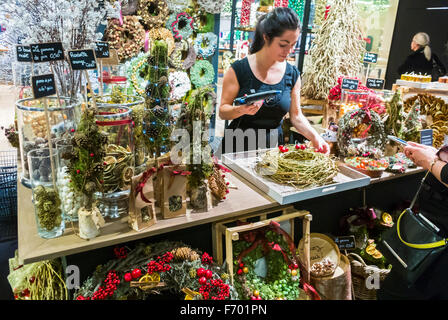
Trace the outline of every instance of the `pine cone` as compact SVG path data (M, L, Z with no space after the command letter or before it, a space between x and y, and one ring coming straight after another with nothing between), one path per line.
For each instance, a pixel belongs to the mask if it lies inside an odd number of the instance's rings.
M156 106L152 109L152 111L155 117L159 118L159 119L164 117L166 113L163 107L162 107L158 105Z
M191 252L192 254L192 249L188 247L180 247L171 251L171 252L174 256L175 260L185 260L189 259Z
M220 200L222 200L225 196L226 198L227 191L227 186L225 181L220 170L215 166L213 170L213 174L208 178L208 181L209 187L213 195Z
M200 259L200 255L194 251L192 251L189 257L189 260L192 262L196 260Z

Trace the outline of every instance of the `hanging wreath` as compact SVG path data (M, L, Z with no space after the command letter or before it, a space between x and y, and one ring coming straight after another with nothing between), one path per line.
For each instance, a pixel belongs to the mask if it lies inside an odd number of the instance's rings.
M213 55L215 51L217 44L218 39L217 35L211 32L206 32L208 33L199 33L196 38L194 42L194 46L196 53L204 58L206 58Z
M185 11L188 7L188 1L182 0L166 0L167 5L170 11L175 12L181 12Z
M176 42L174 50L169 59L169 63L173 68L187 70L192 67L196 60L196 53L193 47L189 45L189 43L185 40L181 40L180 42ZM182 57L186 56L185 59Z
M215 74L213 66L209 61L205 60L198 60L192 67L190 70L190 75L191 81L196 87L200 87L208 85L213 83L214 82Z
M346 156L373 156L376 158L381 158L385 147L386 136L383 124L379 115L374 111L367 108L362 108L347 113L338 121L338 145L341 155Z
M218 14L221 12L225 1L207 0L197 0L198 3L200 7L202 7L206 12L214 14Z
M171 31L165 28L154 28L156 29L151 29L148 34L150 38L151 41L162 40L166 42L168 46L168 56L171 55L174 50L175 46L175 43L173 35Z
M191 14L194 20L194 28L197 32L198 33L202 33L213 32L214 28L214 22L215 18L213 14L202 12L200 9L199 11L195 11Z
M138 15L142 18L144 24L150 29L160 27L164 25L168 17L169 13L169 9L167 3L163 0L139 0L138 11L137 10Z
M145 80L141 73L147 68L147 60L150 53L141 53L136 57L131 60L127 64L128 81L130 82L130 87L133 88L138 95L143 96L145 92Z
M178 100L183 98L191 88L191 84L190 79L187 73L182 71L175 71L177 72L170 73L169 76L169 82L171 89L170 97L175 100Z
M175 38L180 40L189 38L193 34L194 26L194 21L192 17L185 12L175 13L170 16L167 21L166 26L167 29L171 30Z
M109 24L106 33L109 45L117 50L117 53L120 60L124 60L135 56L143 49L145 38L145 31L143 27L139 22L137 17L133 16L123 16L123 23L121 26L119 19L113 19L109 20Z

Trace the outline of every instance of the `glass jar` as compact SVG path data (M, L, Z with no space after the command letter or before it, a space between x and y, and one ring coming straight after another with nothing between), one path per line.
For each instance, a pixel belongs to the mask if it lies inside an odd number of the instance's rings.
M119 105L98 105L99 112L96 116L96 122L100 130L107 136L108 140L106 148L106 155L104 158L103 193L96 193L97 204L99 211L106 217L113 218L118 218L122 215L128 213L128 205L131 181L134 174L134 168L135 162L134 155L133 132L132 109Z
M57 188L58 188L60 198L62 203L61 207L63 214L64 220L67 222L74 221L78 221L78 211L82 204L83 199L81 195L74 190L70 185L70 174L66 171L70 161L65 159L64 154L72 152L73 146L70 139L61 139L56 142L56 148L58 152Z
M341 95L340 105L339 112L339 118L341 118L345 113L368 106L369 96L369 92L361 90L342 90Z
M56 185L56 177L58 169L58 152L56 148L52 148L52 155L49 148L42 148L29 151L27 155L30 173L30 177L32 192L38 235L43 238L48 239L61 236L64 232L65 226L61 208L61 202Z
M43 102L44 101L32 98L27 98L16 101L16 111L18 124L20 151L21 155L27 155L28 152L34 149L44 148L48 148L46 121ZM48 97L48 108L50 123L50 129L53 142L53 148L55 148L55 141L59 138L66 137L72 135L75 130L80 118L81 110L80 104L76 102L70 103L70 98L60 98L61 106L59 106L56 97ZM29 169L27 156L23 156L21 159L22 172L21 179L22 184L29 188L31 187Z

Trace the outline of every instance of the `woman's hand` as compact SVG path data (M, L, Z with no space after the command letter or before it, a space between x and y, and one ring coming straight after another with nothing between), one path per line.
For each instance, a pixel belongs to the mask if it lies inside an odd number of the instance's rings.
M246 114L249 115L255 115L264 103L264 100L258 100L260 101L255 101L253 104L249 105L242 105L235 107L238 108L238 112L242 115Z
M436 154L437 151L434 147L426 146L412 142L408 142L408 146L404 147L404 152L407 157L411 160L418 166L422 167L427 170L429 170L433 161L438 158Z
M330 148L326 141L320 136L318 134L315 139L312 142L316 152L320 152L326 155L328 155L330 152Z

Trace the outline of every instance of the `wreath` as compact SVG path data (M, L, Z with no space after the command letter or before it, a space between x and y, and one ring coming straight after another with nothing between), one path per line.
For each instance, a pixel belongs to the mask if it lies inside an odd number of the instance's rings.
M169 59L169 63L173 68L187 70L192 67L196 60L196 53L193 47L189 45L189 43L185 40L181 40L180 42L176 42L174 50ZM186 56L185 59L182 57Z
M166 42L168 46L168 55L171 55L174 50L175 46L175 43L173 35L171 31L165 28L154 28L156 29L151 29L148 34L151 40L151 41L162 40Z
M167 21L166 26L167 29L171 30L175 38L180 40L189 38L193 34L194 26L193 24L194 22L193 18L185 12L175 13L171 15Z
M204 9L206 12L214 14L218 14L221 12L225 1L207 0L197 0L198 3L200 7Z
M137 13L142 19L144 24L150 29L160 27L164 25L168 17L169 13L169 9L166 2L163 0L139 0L138 8Z
M144 45L145 37L145 31L143 27L135 16L123 16L123 25L120 25L119 19L113 19L109 20L109 24L106 32L108 41L111 47L116 48L118 56L121 61L136 56L140 52Z
M191 90L191 83L187 73L182 71L175 71L177 72L170 73L169 76L169 84L171 88L171 90L170 97L175 100L178 100L184 97L187 93L187 92Z
M206 58L213 55L215 51L217 44L218 39L217 35L211 32L206 32L208 33L199 33L196 38L194 42L194 46L196 53L204 58Z
M214 82L215 74L213 66L209 61L205 60L198 60L192 67L190 70L190 75L191 81L196 87L200 87L208 85L213 83Z
M199 10L192 13L192 16L194 20L194 28L198 33L202 33L213 32L214 28L214 20L215 18L213 14L208 13L204 13Z
M374 111L367 108L362 108L347 113L338 121L338 146L342 156L369 156L373 155L376 159L382 157L382 153L384 152L386 137L383 124L379 115Z
M138 94L138 95L143 96L145 92L144 85L145 80L142 74L146 69L148 65L147 60L150 53L142 53L135 57L127 63L128 80L130 83L130 87L134 89Z
M170 11L175 12L180 12L185 11L188 7L188 1L182 0L166 0L167 5Z
M273 222L265 227L245 232L240 234L240 240L234 244L234 285L239 295L239 299L262 300L297 300L300 294L299 283L300 277L299 262L295 254L295 247L293 241L289 235L279 227L278 223Z

